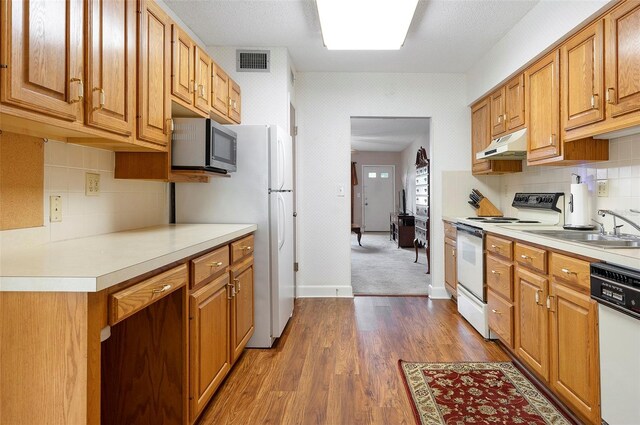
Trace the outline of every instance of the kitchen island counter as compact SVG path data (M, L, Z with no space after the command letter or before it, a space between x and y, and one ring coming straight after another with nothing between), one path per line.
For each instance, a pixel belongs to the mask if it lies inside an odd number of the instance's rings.
M57 242L53 242L15 250L4 248L0 256L0 292L15 291L60 292L97 292L127 280L154 270L171 263L228 242L255 231L257 227L255 224L175 224L137 229Z

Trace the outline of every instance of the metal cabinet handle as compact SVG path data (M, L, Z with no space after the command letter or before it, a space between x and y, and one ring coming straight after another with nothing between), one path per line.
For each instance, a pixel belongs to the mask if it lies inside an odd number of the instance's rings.
M503 116L503 119L506 123L507 119L507 115L506 112Z
M237 289L236 293L239 293L241 291L241 287L240 283L241 283L239 279L233 279L234 285L235 283L234 287L237 287Z
M593 109L597 108L598 99L599 95L597 94L593 94L591 98L591 108Z
M244 246L240 248L244 251L245 250L250 250L253 248L250 246Z
M70 83L78 83L78 91L77 98L68 102L71 104L81 102L84 96L84 87L82 79L78 78L72 78L71 80L70 78Z
M492 244L491 247L492 248L496 250L500 250L503 248L500 246L498 246L494 244Z
M554 304L555 296L548 296L547 299L547 308L553 313L557 312L556 311L556 309L551 307L555 305Z
M93 108L94 111L101 110L105 107L106 99L104 89L100 88L95 88L94 87L93 92L99 91L99 106Z
M496 314L500 315L503 313L495 309L492 309L491 311Z
M555 134L551 134L549 138L549 142L548 145L550 146L555 144L556 136Z
M232 296L235 295L234 291L233 284L229 283L227 284L228 296L227 295L228 300L230 300L234 297ZM229 290L231 290L231 295L229 295Z
M606 102L609 104L615 104L615 89L613 88L608 88L606 94Z
M525 260L530 260L534 258L527 255L523 254L522 253L520 257Z
M540 302L540 296L541 290L536 290L535 295L535 301L536 305L541 305Z
M492 275L493 274L500 275L501 273L495 270L491 270Z
M194 93L196 89L196 84L195 80L190 80L189 87L189 93Z
M570 270L566 268L562 268L561 271L566 274L570 275L572 274L576 274L577 276L577 273Z
M210 267L219 267L223 265L223 263L221 262L214 262L209 264Z
M153 289L151 293L156 294L165 292L171 289L173 285L167 284L163 286L164 287Z

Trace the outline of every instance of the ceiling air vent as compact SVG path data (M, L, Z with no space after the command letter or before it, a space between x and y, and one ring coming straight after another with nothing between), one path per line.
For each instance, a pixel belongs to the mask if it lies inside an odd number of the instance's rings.
M266 50L265 51L259 50L236 50L236 63L238 72L270 72L270 51Z

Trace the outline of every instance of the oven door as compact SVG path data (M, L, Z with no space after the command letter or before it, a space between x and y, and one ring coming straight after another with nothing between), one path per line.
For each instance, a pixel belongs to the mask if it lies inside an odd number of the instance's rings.
M457 224L457 272L458 284L461 285L481 302L486 302L484 290L483 239L483 234L482 230L474 227Z

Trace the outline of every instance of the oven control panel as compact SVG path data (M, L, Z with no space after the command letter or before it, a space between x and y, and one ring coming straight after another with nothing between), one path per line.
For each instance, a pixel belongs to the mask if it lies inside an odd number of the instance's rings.
M640 319L640 271L621 267L604 263L595 263L591 265L591 297L601 303L609 306L629 315Z
M565 195L561 192L553 192L551 193L516 193L512 202L512 206L516 208L524 208L537 209L552 210L557 212L561 212L557 205L559 199Z

